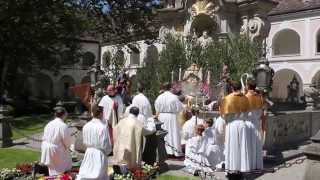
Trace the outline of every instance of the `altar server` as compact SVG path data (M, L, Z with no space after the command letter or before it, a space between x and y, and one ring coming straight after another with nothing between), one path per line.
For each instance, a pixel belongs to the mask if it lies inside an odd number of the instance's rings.
M204 142L204 138L202 135L205 129L203 125L197 125L194 130L195 134L195 136L189 139L187 145L186 143L186 148L184 164L186 168L187 172L188 172L195 175L199 174L196 172L203 169L203 168L207 169L205 168L207 167L201 166L201 164L208 165L207 159L204 154L200 152L200 148L201 148Z
M225 170L230 174L238 173L241 177L242 172L250 172L250 162L248 152L248 143L249 137L248 135L249 129L246 125L245 121L247 120L247 115L249 107L249 103L246 96L240 92L242 86L237 82L232 83L233 92L223 98L220 109L223 118L227 121L225 143Z
M168 133L165 137L165 141L170 145L166 145L166 150L167 154L177 156L177 157L182 156L181 140L180 129L179 124L177 119L178 117L178 113L182 111L183 110L183 106L176 95L171 92L170 93L171 88L171 84L170 83L166 83L163 87L166 91L164 92L158 96L155 102L155 108L158 115L158 119L165 124L163 124L163 129L168 131ZM169 146L173 146L175 148L173 148ZM174 150L176 149L177 151Z
M105 123L102 118L103 118L103 108L96 105L94 105L92 109L93 119L89 122L83 127L83 142L87 148L80 168L79 173L77 180L108 180L107 170L108 162L108 156L112 149L108 131L107 127Z
M219 116L219 117L215 119L214 123L214 127L216 130L216 136L217 136L216 138L217 142L216 142L219 146L222 152L224 151L225 136L226 122L222 117L223 116ZM221 161L225 161L224 154L220 154L222 155L221 160Z
M149 99L143 94L145 90L145 88L143 84L138 84L138 93L132 100L132 105L139 108L140 115L142 115L147 119L148 119L153 116L152 112L152 108Z
M72 168L72 163L71 156L69 152L69 148L72 142L71 132L66 123L64 122L67 117L67 111L62 107L56 107L55 110L55 119L51 121L45 126L42 140L41 151L41 162L48 167L50 176L58 175L64 173Z
M264 100L262 96L255 91L256 87L256 83L252 80L247 82L247 87L248 91L246 95L249 101L249 110L250 110L249 114L248 121L246 121L246 125L250 128L248 153L250 157L250 169L263 169L263 159L262 142L260 134L261 130L261 119L263 111L264 104Z
M210 166L214 168L214 167L222 161L223 153L223 152L217 142L217 131L213 125L213 119L206 119L204 125L205 129L203 133L203 139L204 137L203 143L199 151L199 153L204 154L205 157Z

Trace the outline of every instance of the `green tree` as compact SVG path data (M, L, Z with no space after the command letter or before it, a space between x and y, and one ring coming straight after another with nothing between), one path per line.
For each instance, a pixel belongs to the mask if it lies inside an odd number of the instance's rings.
M61 65L76 63L81 55L79 39L87 36L97 38L104 42L123 43L134 40L134 38L151 38L154 34L154 27L152 21L154 16L153 9L152 0L12 0L8 1L0 1L0 77L1 81L0 88L0 95L3 89L13 90L19 88L12 88L18 73L28 75L42 69L59 72ZM66 63L61 60L67 57L70 62Z
M258 59L260 50L261 50L259 45L251 42L247 37L240 36L236 37L227 37L221 40L216 40L206 46L202 46L199 42L190 38L186 41L182 42L179 38L175 38L173 35L168 35L165 40L165 44L163 49L160 54L160 60L156 62L150 63L138 71L137 76L138 80L143 81L147 84L147 89L152 89L149 93L149 97L155 98L158 94L160 85L158 84L161 82L171 81L171 72L175 73L174 79L178 80L179 67L184 71L193 63L198 64L205 72L210 71L213 78L211 79L213 84L217 84L221 79L222 69L224 64L229 66L231 78L235 80L239 80L242 74L248 72L250 73Z

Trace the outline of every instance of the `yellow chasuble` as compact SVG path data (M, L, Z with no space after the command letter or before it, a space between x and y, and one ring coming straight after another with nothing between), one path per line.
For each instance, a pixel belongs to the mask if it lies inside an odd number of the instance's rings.
M256 92L252 90L249 90L246 95L247 99L248 97L249 103L249 111L260 109L262 109L264 105L264 101L262 96Z
M114 156L114 162L117 164L126 164L130 169L138 167L141 165L143 145L143 124L130 114L127 118L123 119L115 126L114 131L114 146L113 150Z
M249 103L248 99L245 95L238 91L236 92L234 92L224 97L220 106L220 114L223 115L235 113L247 112L249 109Z

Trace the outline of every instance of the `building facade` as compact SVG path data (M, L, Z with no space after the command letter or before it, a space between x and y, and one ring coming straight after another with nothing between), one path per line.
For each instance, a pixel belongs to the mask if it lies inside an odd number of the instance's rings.
M80 40L81 48L83 55L77 63L70 65L66 65L62 66L60 70L56 73L49 71L43 70L39 72L32 74L26 78L23 77L23 85L26 92L23 93L27 94L30 100L50 101L54 99L59 100L67 101L74 100L74 95L70 89L74 85L83 83L91 81L87 73L90 66L92 65L100 59L100 44L98 41L88 40Z
M283 102L288 99L288 85L296 79L298 87L298 97L304 97L304 89L308 87L312 84L316 86L317 89L320 89L320 0L314 0L305 1L301 0L276 0L280 3L269 14L269 19L271 22L271 27L269 35L267 39L267 55L271 66L275 71L275 73L272 94L272 98L277 101Z

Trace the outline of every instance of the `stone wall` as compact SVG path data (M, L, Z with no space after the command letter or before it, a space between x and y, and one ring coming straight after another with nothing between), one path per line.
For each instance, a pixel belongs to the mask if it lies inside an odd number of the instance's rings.
M266 120L266 135L264 147L267 151L281 150L297 145L302 142L308 140L312 136L316 134L320 129L320 111L287 111L283 112L279 112L275 115L269 114ZM200 114L200 118L218 117L220 113L216 112L204 112Z
M287 112L280 112L275 115L272 114L268 115L266 122L266 130L267 128L265 143L265 149L268 150L284 149L291 146L307 140L317 132L320 128L320 111L289 111Z

